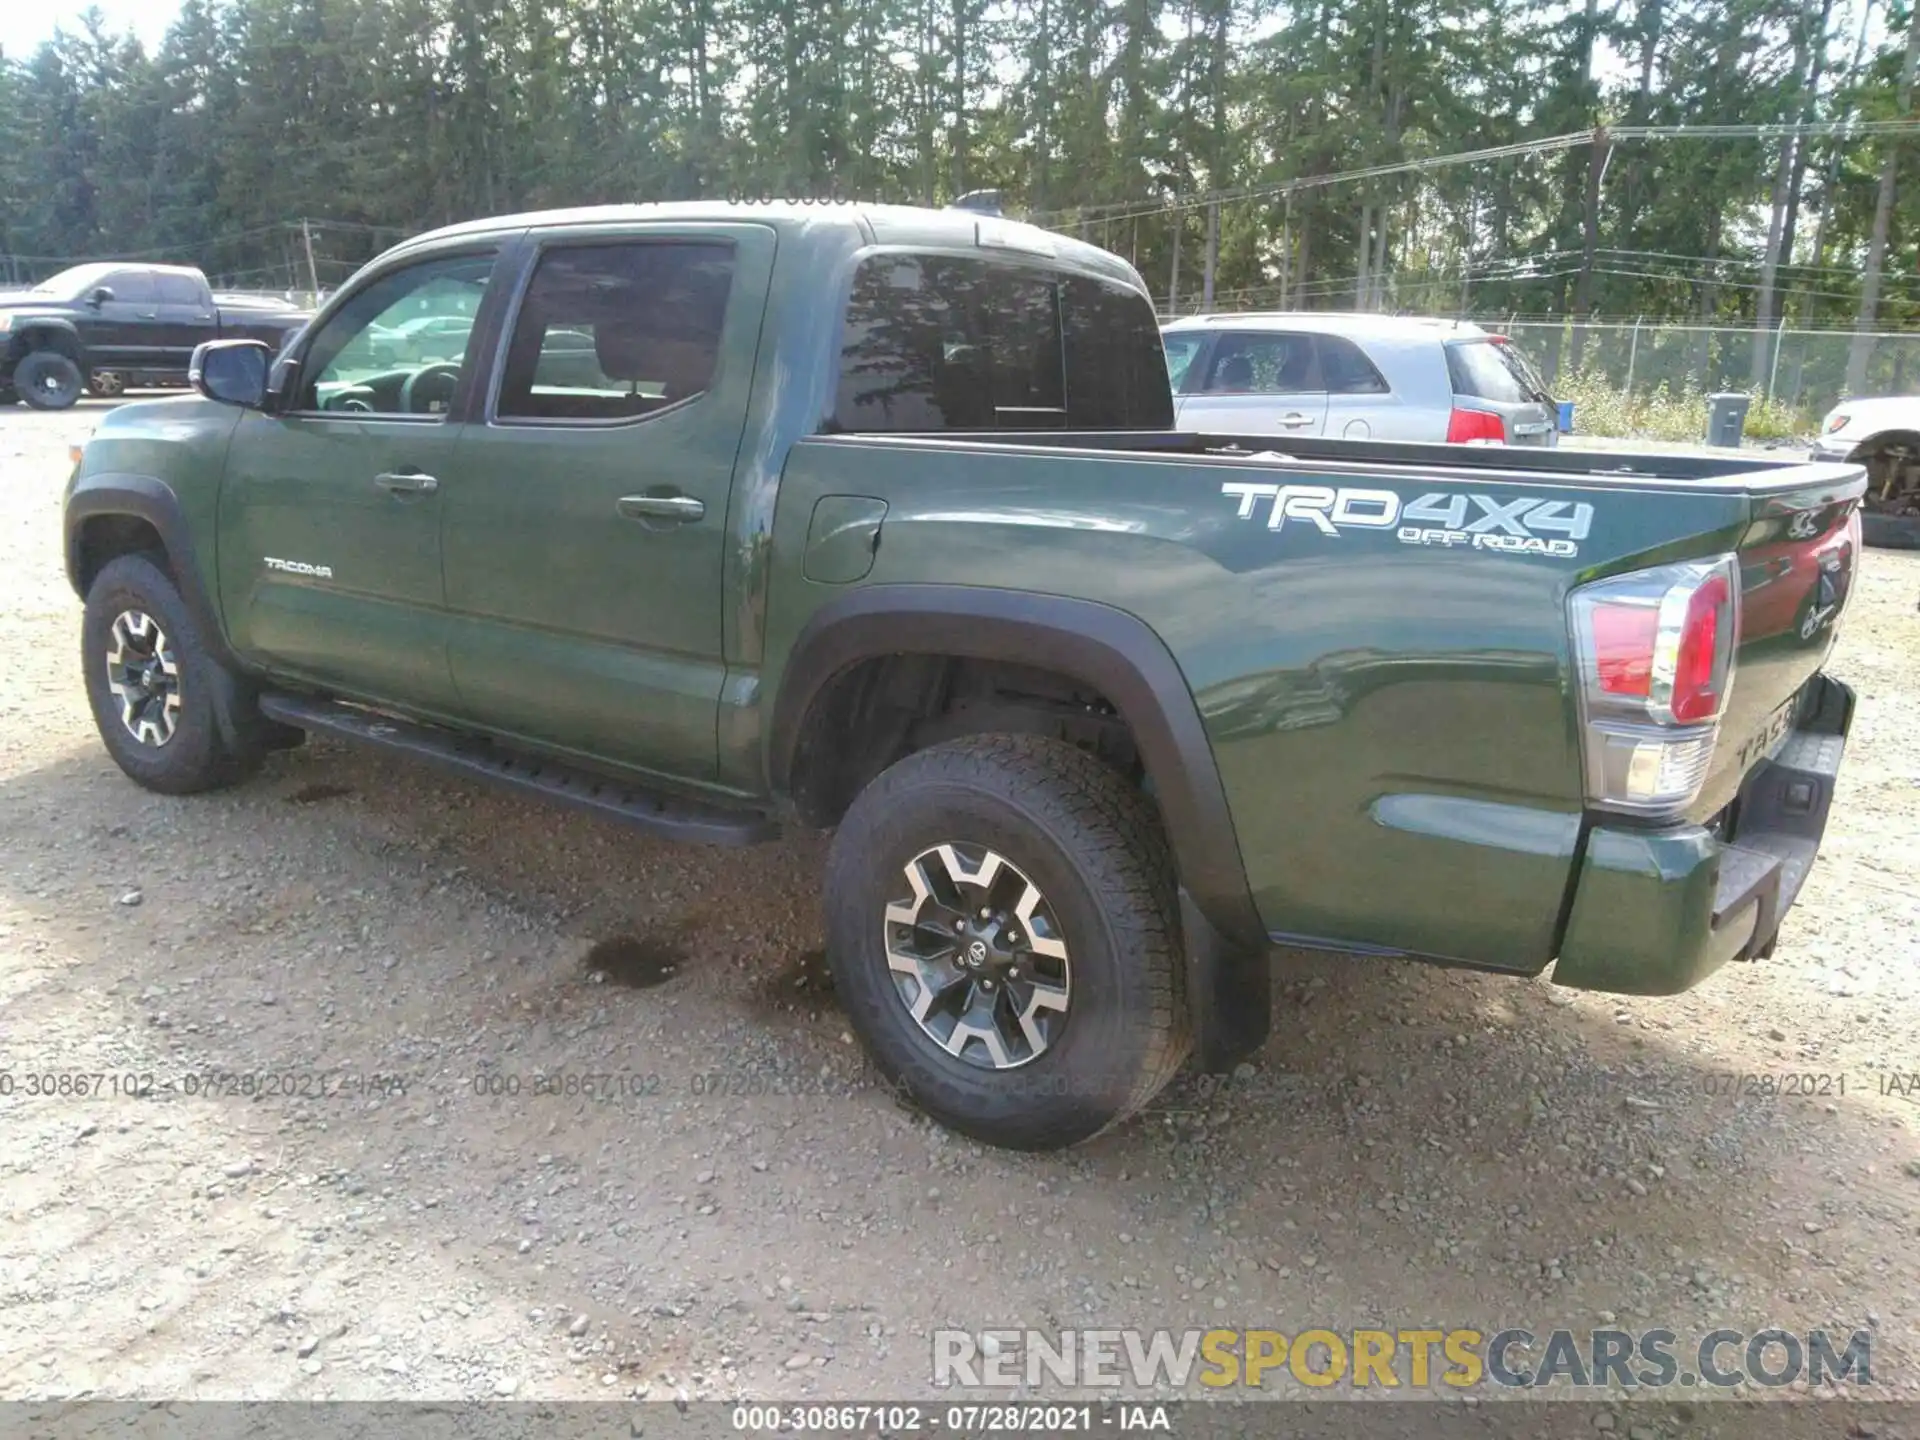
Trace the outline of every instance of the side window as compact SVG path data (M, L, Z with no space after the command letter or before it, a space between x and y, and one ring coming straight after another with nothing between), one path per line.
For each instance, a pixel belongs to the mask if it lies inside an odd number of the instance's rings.
M169 305L188 306L199 306L203 300L202 292L194 280L184 275L162 273L155 277L161 301Z
M1304 392L1318 388L1314 378L1312 336L1292 333L1243 333L1222 335L1215 347L1202 390L1210 394L1280 394Z
M383 414L440 415L448 409L468 366L467 344L494 261L492 253L442 257L382 275L348 298L316 333L303 358L298 409Z
M112 273L104 282L114 293L114 302L126 304L157 304L160 297L152 274L145 270L123 270Z
M542 254L516 317L494 412L501 420L618 420L644 416L705 392L717 367L734 262L730 244L688 240L628 242L554 248Z
M1390 394L1390 387L1377 369L1356 344L1342 337L1321 334L1318 338L1320 365L1324 388L1334 394Z

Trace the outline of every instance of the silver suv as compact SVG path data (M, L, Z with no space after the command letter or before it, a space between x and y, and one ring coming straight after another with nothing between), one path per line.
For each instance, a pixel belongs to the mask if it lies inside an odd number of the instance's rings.
M1163 340L1175 394L1177 427L1188 431L1551 446L1558 442L1557 407L1527 360L1507 338L1465 322L1338 312L1210 314L1164 325Z

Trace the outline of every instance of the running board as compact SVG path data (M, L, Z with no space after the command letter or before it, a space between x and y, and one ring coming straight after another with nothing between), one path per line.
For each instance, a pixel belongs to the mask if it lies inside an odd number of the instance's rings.
M259 709L271 719L296 727L375 745L524 793L572 806L670 839L721 846L743 846L777 838L780 829L771 818L754 812L732 810L647 790L632 782L608 777L552 759L509 751L489 741L331 701L278 693L260 696Z

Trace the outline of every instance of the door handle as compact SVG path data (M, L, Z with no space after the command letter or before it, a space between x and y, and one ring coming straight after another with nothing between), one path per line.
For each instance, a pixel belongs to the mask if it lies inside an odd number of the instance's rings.
M617 511L624 518L639 520L666 520L678 522L691 522L700 520L704 515L705 505L699 498L683 495L631 495L622 497L617 502Z
M428 474L414 473L385 472L374 476L374 484L394 494L411 493L432 493L438 489L438 479Z
M139 318L150 320L157 318L157 312L142 312Z
M1294 412L1281 417L1280 424L1287 428L1300 428L1314 424L1313 417Z

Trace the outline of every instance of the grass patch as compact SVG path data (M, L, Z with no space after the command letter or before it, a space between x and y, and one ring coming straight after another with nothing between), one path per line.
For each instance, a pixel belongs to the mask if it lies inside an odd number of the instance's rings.
M1706 395L1689 383L1676 390L1664 382L1652 390L1630 394L1615 387L1600 373L1592 370L1562 374L1552 387L1555 399L1574 403L1575 433L1699 444L1705 440L1708 409ZM1747 413L1743 435L1752 440L1790 439L1814 434L1819 418L1778 401L1755 398Z

